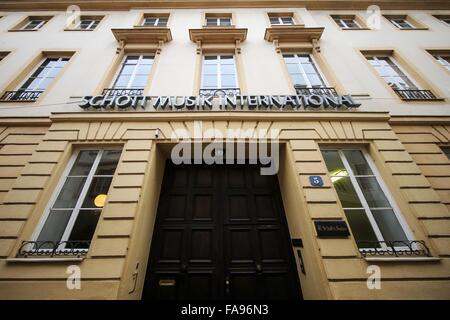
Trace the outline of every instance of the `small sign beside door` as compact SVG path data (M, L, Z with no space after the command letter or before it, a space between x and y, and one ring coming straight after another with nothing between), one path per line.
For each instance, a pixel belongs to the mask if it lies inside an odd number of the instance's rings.
M309 176L309 179L311 186L318 187L320 187L324 185L323 180L321 176Z
M320 237L348 237L350 234L348 227L345 221L341 220L315 220L314 223L317 234Z

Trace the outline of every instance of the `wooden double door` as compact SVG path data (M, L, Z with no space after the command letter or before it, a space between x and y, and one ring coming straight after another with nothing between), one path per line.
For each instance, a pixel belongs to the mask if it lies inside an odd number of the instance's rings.
M260 174L260 167L256 165L175 165L167 160L152 242L143 295L144 299L301 299L301 293L297 272L276 175L266 176Z

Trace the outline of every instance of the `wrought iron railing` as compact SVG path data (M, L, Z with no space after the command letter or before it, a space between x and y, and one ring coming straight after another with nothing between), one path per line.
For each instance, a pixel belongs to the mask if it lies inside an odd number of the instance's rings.
M425 100L435 100L438 98L429 90L408 89L395 89L396 88L393 89L402 100L416 101Z
M228 96L239 95L241 94L240 89L241 88L213 88L209 89L200 89L199 94L201 96L213 96L217 97L222 96Z
M390 241L368 241L362 240L357 242L359 250L364 257L369 256L386 256L405 257L418 256L427 257L431 256L430 251L424 241L418 240L412 240L404 241L406 240Z
M43 92L43 91L22 90L19 90L15 91L7 91L0 97L0 101L5 102L32 102L36 101Z
M105 96L139 96L143 95L144 89L131 89L123 88L125 89L115 88L105 88L102 94Z
M53 241L24 241L18 251L17 256L24 258L32 256L50 257L61 256L72 256L78 257L85 256L87 252L90 245L90 241L61 241L57 242Z
M336 96L338 95L334 87L326 87L308 88L301 86L296 86L298 85L294 86L294 87L298 95L302 95L307 96L315 94L319 95L323 95Z

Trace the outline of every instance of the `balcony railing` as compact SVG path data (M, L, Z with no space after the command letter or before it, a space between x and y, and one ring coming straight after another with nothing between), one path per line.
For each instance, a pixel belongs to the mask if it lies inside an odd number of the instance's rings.
M414 101L427 100L435 100L438 98L429 90L408 89L395 89L396 88L393 89L402 100Z
M404 240L394 241L357 241L359 250L364 257L369 256L384 256L407 257L430 257L431 255L429 249L426 245L424 241L418 240L410 240L406 241Z
M319 95L323 95L336 96L338 95L334 87L326 87L308 88L301 86L296 86L298 85L294 86L294 87L298 95L302 95L307 96L315 94Z
M43 91L20 90L19 90L15 91L7 91L1 96L0 101L5 102L32 102L36 101L43 92Z
M212 96L216 97L223 96L230 96L241 95L240 88L213 88L209 89L200 89L199 94L201 96Z
M32 256L46 257L65 256L78 257L85 256L87 252L90 245L90 241L61 241L57 242L53 241L24 241L19 249L17 256L21 258L26 258Z
M115 88L105 88L102 93L105 96L139 96L143 95L144 89L131 89L123 88L125 89Z

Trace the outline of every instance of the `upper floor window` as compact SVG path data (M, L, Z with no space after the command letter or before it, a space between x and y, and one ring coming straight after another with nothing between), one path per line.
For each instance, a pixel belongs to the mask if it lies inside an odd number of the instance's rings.
M388 85L395 89L417 89L417 87L401 69L393 61L390 57L386 56L368 56L367 58L370 63L375 69L380 76L386 81Z
M93 149L79 150L73 155L63 176L35 233L33 240L37 241L36 249L53 249L57 243L59 249L66 249L75 247L79 249L87 249L92 238L109 190L121 153L121 149L108 147L104 149Z
M450 26L450 15L434 15L434 17L445 23Z
M325 87L326 85L319 71L310 54L283 54L283 57L287 66L288 71L291 77L293 84L297 87L310 88L314 88Z
M333 185L337 193L353 235L360 248L377 248L385 246L383 241L394 241L397 247L405 246L409 239L406 226L395 204L369 156L365 150L361 149L332 148L321 150Z
M237 75L234 57L233 55L207 55L203 57L202 76L202 80L201 89L213 89L236 88L238 87Z
M206 26L231 26L232 24L232 20L231 16L213 16L207 15L206 18Z
M333 19L338 25L340 27L343 29L362 29L361 23L357 21L355 16L332 16Z
M167 27L168 19L168 15L163 14L165 15L144 15L144 17L141 25L147 27Z
M287 14L270 14L269 12L269 16L270 24L274 26L279 25L279 26L284 25L295 25L295 22L292 14L291 13Z
M47 20L41 19L33 19L29 21L20 29L23 30L38 30L43 27Z
M20 21L19 23L9 30L10 31L36 31L41 29L52 17L53 16L43 16L37 15L39 16L28 16Z
M0 100L5 101L36 101L39 97L48 87L54 80L69 61L71 57L47 57L29 76L19 87L16 91L6 91Z
M100 22L102 18L101 16L94 16L90 17L86 16L81 16L81 17L78 21L74 21L73 30L82 30L91 31L95 29L98 25Z
M441 53L435 53L437 54L433 54L433 56L436 60L437 61L448 70L450 71L450 53L445 53L439 54Z
M0 61L2 61L9 53L10 52L0 52Z
M399 29L404 30L425 29L426 29L423 25L409 16L405 15L385 15L384 17L387 19L395 26Z
M138 55L132 54L134 55L126 55L112 85L112 89L106 89L109 90L108 94L120 95L125 94L143 94L143 91L147 83L154 59L154 55L146 55L144 54Z

